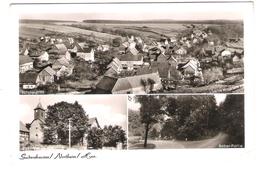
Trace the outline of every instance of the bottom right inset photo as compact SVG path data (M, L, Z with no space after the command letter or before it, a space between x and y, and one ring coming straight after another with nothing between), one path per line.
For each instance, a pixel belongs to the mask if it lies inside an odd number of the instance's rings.
M128 97L128 149L168 149L191 148L245 148L244 117L244 94L212 94L210 95L134 95Z

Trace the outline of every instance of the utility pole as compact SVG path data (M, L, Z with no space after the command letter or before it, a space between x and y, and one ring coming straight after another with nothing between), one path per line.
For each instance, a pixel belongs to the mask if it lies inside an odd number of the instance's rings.
M69 118L69 148L71 148L71 118Z

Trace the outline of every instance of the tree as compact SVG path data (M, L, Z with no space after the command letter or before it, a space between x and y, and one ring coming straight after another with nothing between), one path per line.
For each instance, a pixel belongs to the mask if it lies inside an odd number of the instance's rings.
M158 96L144 95L140 95L135 97L137 101L141 104L140 110L141 122L142 123L145 125L145 136L144 147L147 147L147 141L149 129L151 128L152 124L159 122L161 120L162 120L161 110L161 106Z
M160 136L160 132L156 130L158 129L154 128L149 132L149 137L153 139L155 139L159 137Z
M155 81L153 79L149 78L147 80L148 84L149 82L150 88L150 92L152 92L154 88Z
M89 130L87 138L88 142L88 147L90 147L94 149L101 149L103 147L104 139L104 135L103 130L96 127L94 127Z
M113 38L112 43L113 47L119 47L121 45L122 41L123 40L119 37L114 39Z
M147 90L147 81L145 79L141 79L141 84L144 88L145 93Z
M44 141L42 141L46 144L57 144L58 142L57 133L57 129L55 124L53 123L49 125L51 126L49 127L45 127L44 130Z
M222 126L222 130L229 135L229 141L233 144L239 144L244 146L244 95L227 95L226 99L225 100L220 106L220 113L222 121L221 122Z
M117 143L122 142L120 143L125 144L126 140L126 134L124 130L122 129L123 128L117 125L115 126L108 125L110 126L106 126L103 128L104 138L104 146L109 146L116 147L117 145Z
M184 140L184 139L195 140L209 135L209 131L214 131L218 125L216 122L218 122L217 117L217 111L216 102L214 96L176 96L169 98L166 106L166 110L167 114L170 118L165 124L162 130L162 136L168 138L174 138Z
M69 103L62 101L63 102L56 103L53 105L47 107L47 114L44 125L44 137L45 143L49 143L68 144L69 138L69 119L71 119L71 144L74 145L72 144L82 143L84 134L87 132L88 120L88 116L86 115L84 110L82 106L76 101L73 103Z

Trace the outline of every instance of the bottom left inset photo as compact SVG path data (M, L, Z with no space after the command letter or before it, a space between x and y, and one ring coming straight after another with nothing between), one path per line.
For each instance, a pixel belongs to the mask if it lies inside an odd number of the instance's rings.
M20 96L20 105L19 109L21 113L20 116L19 139L20 151L47 150L59 149L68 150L102 149L107 150L118 150L127 149L127 103L125 95L119 95L115 96L111 95L94 95L82 96L50 95L43 95L41 96Z

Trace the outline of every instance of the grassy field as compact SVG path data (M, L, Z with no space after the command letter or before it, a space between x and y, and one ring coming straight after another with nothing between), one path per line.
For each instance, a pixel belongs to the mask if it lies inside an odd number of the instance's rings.
M43 36L47 34L51 34L55 32L39 28L24 27L20 26L19 31L19 33L20 37L27 38L37 38Z
M160 37L162 34L170 37L173 36L175 36L178 32L186 29L186 27L182 24L177 24L169 23L171 24L161 23L157 23L159 24L153 23L146 23L142 24L138 23L121 24L117 23L93 23L75 22L59 22L54 24L68 26L77 25L81 27L85 27L83 26L90 27L94 27L98 29L122 29L125 31L131 32L135 32L136 34L140 34L145 37L147 37L160 38Z
M121 36L113 35L105 33L98 32L87 30L82 29L69 26L57 25L51 23L47 24L30 23L30 24L21 23L20 26L20 36L23 37L30 36L30 32L26 32L26 31L31 30L36 30L31 33L31 35L39 34L37 35L40 36L39 33L39 29L40 31L49 32L58 32L67 34L70 33L79 34L87 36L93 35L98 38L101 39L107 40L116 38Z

